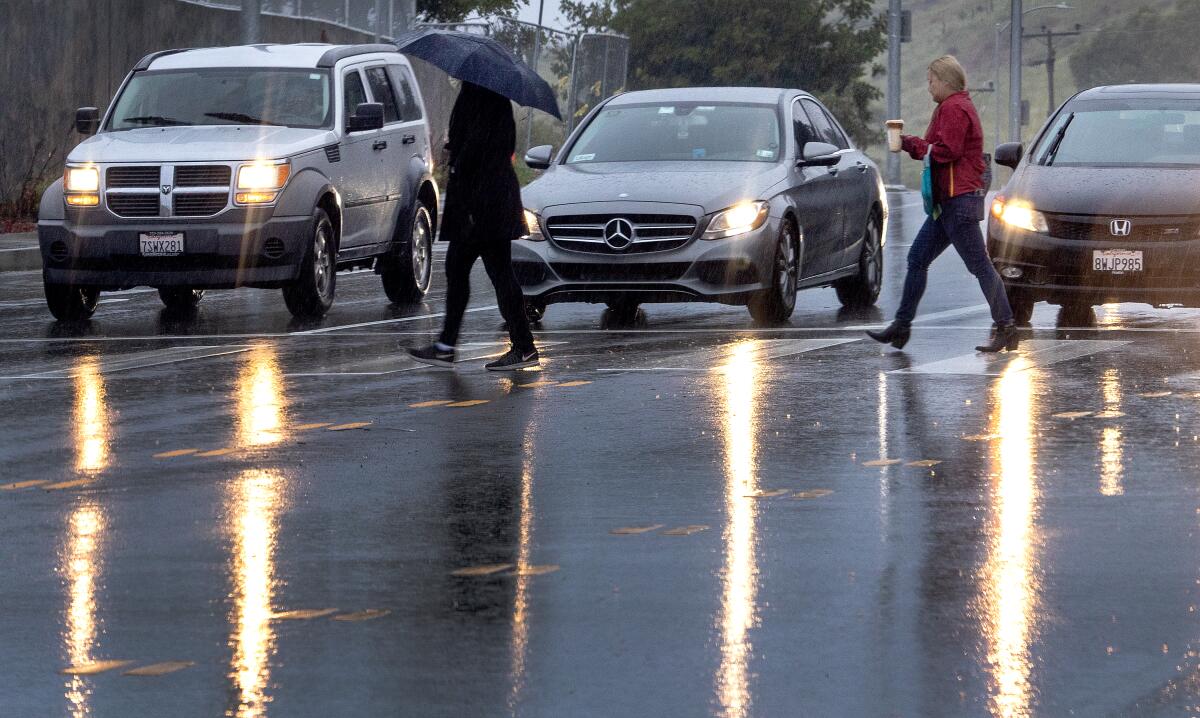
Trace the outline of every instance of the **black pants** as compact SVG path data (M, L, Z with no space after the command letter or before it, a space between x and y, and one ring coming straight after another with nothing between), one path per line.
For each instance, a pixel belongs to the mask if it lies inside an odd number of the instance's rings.
M492 239L488 240L452 240L446 255L447 299L443 329L439 340L445 345L456 346L470 292L470 275L475 261L481 257L487 273L495 289L500 310L508 326L510 338L515 349L527 353L534 349L534 341L525 312L523 294L512 267L510 241Z

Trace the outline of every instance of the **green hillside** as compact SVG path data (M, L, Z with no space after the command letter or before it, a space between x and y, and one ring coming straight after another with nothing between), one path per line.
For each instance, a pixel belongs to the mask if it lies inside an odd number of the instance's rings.
M904 7L913 14L913 40L902 45L902 108L907 132L923 134L934 106L926 90L926 67L929 61L946 53L956 55L967 71L969 88L983 88L993 79L995 27L1008 21L1011 13L1009 0L905 0ZM1055 68L1055 101L1060 104L1079 89L1068 61L1075 46L1092 38L1100 29L1118 27L1136 9L1149 8L1165 12L1175 7L1175 0L1061 0L1074 10L1041 10L1025 15L1025 35L1041 32L1043 25L1054 31L1073 31L1078 23L1083 36L1054 38L1057 61ZM1022 129L1026 141L1040 126L1049 113L1047 73L1044 65L1029 65L1046 57L1046 42L1041 38L1028 38L1024 44L1023 96L1030 101L1030 123ZM998 92L972 92L983 123L987 152L996 144L996 123L998 106L1001 137L1007 140L1008 64L1008 30L1001 34ZM902 162L904 184L910 187L919 187L920 164L905 158ZM1025 0L1025 8L1057 4L1060 0ZM881 165L886 149L877 146L867 150ZM886 75L874 79L881 92L886 90ZM886 105L879 101L879 121L881 126ZM876 5L886 13L888 2L881 0ZM886 65L886 54L878 62ZM1005 176L997 175L997 183Z

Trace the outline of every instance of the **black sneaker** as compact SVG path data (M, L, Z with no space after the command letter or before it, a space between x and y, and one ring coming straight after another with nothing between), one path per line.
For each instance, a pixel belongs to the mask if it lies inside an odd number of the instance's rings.
M436 345L432 345L417 349L409 349L408 352L411 357L418 362L433 366L447 368L452 367L455 360L455 352L453 349L446 351L441 350Z
M512 371L539 365L540 359L536 349L525 352L513 348L498 359L485 365L486 369L492 371Z

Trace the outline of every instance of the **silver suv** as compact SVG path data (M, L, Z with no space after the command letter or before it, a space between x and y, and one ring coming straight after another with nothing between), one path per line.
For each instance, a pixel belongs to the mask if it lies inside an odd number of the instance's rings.
M423 103L409 63L391 45L294 44L162 51L146 56L130 71L103 119L96 107L77 110L76 129L89 137L69 154L63 178L47 189L40 206L38 227L47 304L59 320L87 319L94 312L100 291L155 286L167 308L187 309L199 302L205 289L248 287L282 288L287 308L298 318L322 317L334 302L336 270L374 267L391 302L418 302L429 290L438 201Z

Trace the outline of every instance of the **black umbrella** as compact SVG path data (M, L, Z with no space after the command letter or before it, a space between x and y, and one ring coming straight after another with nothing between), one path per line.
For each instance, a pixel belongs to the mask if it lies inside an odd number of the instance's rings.
M561 120L555 93L549 84L524 62L514 57L507 49L491 38L462 32L427 28L409 33L395 40L399 51L430 63L458 79L476 84L504 96L521 105L544 111Z

